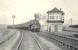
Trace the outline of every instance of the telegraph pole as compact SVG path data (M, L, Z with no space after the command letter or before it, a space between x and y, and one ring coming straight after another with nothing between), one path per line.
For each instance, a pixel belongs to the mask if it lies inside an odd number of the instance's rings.
M16 17L15 15L12 16L13 22L13 26L15 23L14 22L16 21L14 21Z
M71 21L71 26L72 24L72 18L70 19Z

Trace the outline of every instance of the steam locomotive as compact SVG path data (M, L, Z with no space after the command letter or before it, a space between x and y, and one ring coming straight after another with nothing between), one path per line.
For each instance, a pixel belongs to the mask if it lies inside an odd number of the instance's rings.
M33 32L39 32L41 27L41 26L38 20L32 20L26 23L15 25L9 25L8 28L13 29L20 29L29 30Z

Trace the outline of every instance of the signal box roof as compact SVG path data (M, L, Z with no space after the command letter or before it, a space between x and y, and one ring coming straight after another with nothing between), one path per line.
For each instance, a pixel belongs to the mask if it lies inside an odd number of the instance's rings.
M57 13L55 12L60 13L64 14L63 10L62 12L60 8L60 10L55 7L56 8L54 8L46 13Z

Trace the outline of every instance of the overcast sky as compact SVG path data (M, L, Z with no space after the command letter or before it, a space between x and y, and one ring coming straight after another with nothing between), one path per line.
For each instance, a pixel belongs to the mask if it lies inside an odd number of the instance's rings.
M0 24L12 24L12 15L15 14L16 15L15 24L23 23L28 21L34 18L33 15L35 13L40 13L44 14L49 10L54 9L52 8L57 7L59 10L61 7L63 12L64 10L65 14L65 24L70 24L70 18L72 18L73 22L73 24L78 24L77 20L78 22L78 0L0 0Z

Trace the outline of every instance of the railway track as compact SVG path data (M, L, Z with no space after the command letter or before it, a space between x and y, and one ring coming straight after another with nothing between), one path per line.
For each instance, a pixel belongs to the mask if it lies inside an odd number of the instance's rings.
M40 41L35 33L29 32L30 35L27 35L27 33L24 32L22 33L22 38L20 40L19 44L17 45L16 50L47 50L48 49L47 46L45 46L45 44L42 44L42 42ZM29 39L28 41L27 39ZM25 34L26 34L26 37ZM28 38L26 39L26 38ZM28 37L27 36L28 36Z
M17 41L12 49L13 50L18 50L19 47L22 41L23 36L20 32L20 35Z
M78 50L78 39L76 38L65 36L64 36L60 34L49 33L45 33L39 34L39 33L37 34L46 38L46 39L54 43L58 46L64 50Z
M47 45L45 44L40 40L38 35L35 33L34 35L34 39L36 43L36 45L37 43L40 49L41 50L51 50L47 47L49 46L45 46Z

